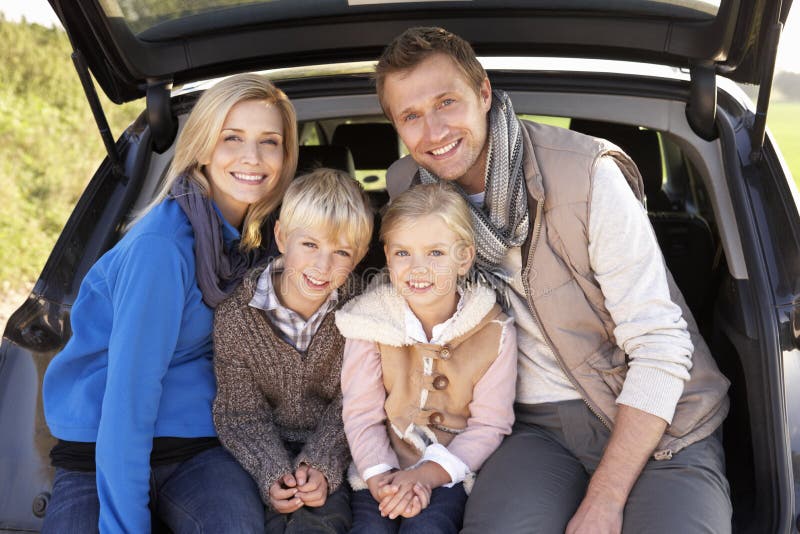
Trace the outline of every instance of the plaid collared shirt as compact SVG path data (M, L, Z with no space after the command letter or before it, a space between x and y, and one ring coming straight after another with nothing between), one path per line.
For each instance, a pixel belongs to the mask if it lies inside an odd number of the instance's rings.
M248 305L263 310L272 324L277 328L284 338L288 342L301 352L306 351L319 327L329 311L335 307L338 301L338 291L334 290L316 312L306 321L296 312L282 305L277 297L271 275L279 273L283 270L283 259L279 257L270 264L259 277L255 293Z

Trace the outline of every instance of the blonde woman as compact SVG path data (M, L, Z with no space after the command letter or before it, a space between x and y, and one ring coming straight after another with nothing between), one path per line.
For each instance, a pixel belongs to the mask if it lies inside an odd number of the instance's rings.
M289 99L266 79L256 75L238 75L218 83L199 99L179 138L164 187L119 243L97 261L84 279L72 312L72 338L50 365L44 378L43 393L46 419L53 435L59 439L50 455L57 474L42 532L150 532L152 513L175 532L261 532L264 518L258 492L250 477L219 444L210 412L215 393L212 353L213 308L235 289L247 269L261 260L268 235L262 235L262 225L277 206L295 170L297 158L296 117Z

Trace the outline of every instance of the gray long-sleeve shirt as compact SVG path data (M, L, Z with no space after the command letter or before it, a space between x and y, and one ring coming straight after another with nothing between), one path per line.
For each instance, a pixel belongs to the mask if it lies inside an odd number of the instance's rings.
M605 297L605 304L616 325L614 332L617 343L630 357L629 370L617 403L631 406L660 417L670 423L689 374L693 346L679 307L670 298L662 255L645 210L635 197L618 167L610 158L601 158L594 172L589 221L589 254L591 266ZM518 365L517 403L532 404L578 399L580 395L564 373L529 311L521 279L522 259L519 247L509 251L503 266L512 279L509 296L518 331L519 358Z

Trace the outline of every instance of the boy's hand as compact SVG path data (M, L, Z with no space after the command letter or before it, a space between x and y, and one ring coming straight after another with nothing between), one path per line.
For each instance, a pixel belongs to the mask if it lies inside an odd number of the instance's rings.
M285 514L294 512L303 505L303 501L296 495L298 491L296 481L292 474L288 473L272 484L269 489L269 498L270 504L277 512Z
M326 502L328 491L328 485L327 480L323 474L318 470L303 463L295 472L295 476L297 483L297 492L296 496L307 506L314 507L320 507Z
M369 490L372 496L376 501L380 502L383 497L383 490L391 481L394 474L391 470L371 477L366 481Z

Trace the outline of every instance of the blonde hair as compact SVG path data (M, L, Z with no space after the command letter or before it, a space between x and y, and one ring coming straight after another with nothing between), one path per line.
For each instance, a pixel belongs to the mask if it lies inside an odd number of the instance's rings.
M383 216L380 232L380 240L386 245L388 235L401 225L409 225L415 222L421 217L432 215L438 217L457 237L460 244L475 248L475 240L470 211L466 201L451 184L444 182L439 183L415 185L392 200Z
M244 219L240 246L245 251L260 247L262 240L261 227L265 219L280 203L284 193L296 171L298 155L298 142L295 110L285 93L276 87L264 76L253 74L240 74L225 79L204 92L193 108L176 142L174 156L163 184L154 198L130 224L134 224L152 208L166 198L173 184L180 176L185 175L197 185L206 196L210 196L210 185L203 171L201 162L209 161L216 146L219 134L230 111L236 104L246 101L262 101L274 105L279 112L283 123L283 162L278 182L272 192L257 202L250 205Z
M355 249L355 263L362 259L366 253L372 236L374 215L368 198L361 185L346 172L329 168L319 168L295 179L290 185L285 194L279 215L281 230L287 235L299 228L321 228L327 231L329 237L334 240L343 236L347 243Z

